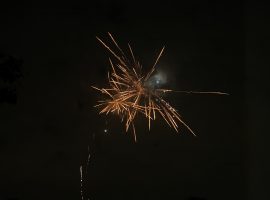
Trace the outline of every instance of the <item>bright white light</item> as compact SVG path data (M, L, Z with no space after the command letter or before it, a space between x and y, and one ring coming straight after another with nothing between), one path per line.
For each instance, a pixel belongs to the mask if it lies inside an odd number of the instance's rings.
M159 87L167 82L167 77L165 73L161 71L158 71L157 73L150 77L150 79L146 82L148 83L146 83L148 87L155 88Z

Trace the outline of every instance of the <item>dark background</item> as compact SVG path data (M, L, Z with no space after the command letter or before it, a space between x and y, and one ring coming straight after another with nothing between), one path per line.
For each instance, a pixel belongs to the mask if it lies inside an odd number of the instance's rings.
M267 56L269 28L266 17L266 9L261 3L238 3L230 4L225 1L204 1L197 3L190 1L184 3L137 1L112 1L100 0L95 2L89 1L64 2L51 4L45 3L10 3L0 7L0 177L0 200L49 199L80 199L80 166L86 163L89 148L92 156L84 182L85 198L96 199L203 199L216 200L239 199L269 199L269 139L267 119L269 112L267 105L269 98L269 62ZM141 119L137 120L138 143L134 143L132 135L124 133L123 126L117 118L100 116L93 106L101 96L90 88L91 84L102 87L107 84L105 80L109 67L108 54L95 39L97 35L107 41L106 31L111 32L123 47L130 42L144 67L151 66L160 48L165 45L166 49L158 67L168 74L168 88L180 90L221 91L230 93L230 96L172 94L166 97L170 103L176 107L198 136L194 137L182 126L178 135L160 119L155 121L149 133L145 122Z

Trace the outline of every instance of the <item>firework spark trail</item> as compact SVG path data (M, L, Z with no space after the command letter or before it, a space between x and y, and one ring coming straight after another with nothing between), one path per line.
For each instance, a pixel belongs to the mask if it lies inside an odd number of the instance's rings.
M98 37L96 39L116 58L117 62L114 63L109 59L111 70L108 75L109 88L98 88L93 86L91 87L108 96L108 100L99 101L95 107L100 107L100 114L106 114L113 113L119 116L124 120L125 118L125 129L127 133L131 125L134 137L136 143L136 131L134 121L138 113L144 114L148 122L149 131L151 126L151 120L155 120L158 112L167 124L178 132L178 123L184 125L194 136L195 134L192 130L181 118L179 114L168 102L163 99L161 95L168 92L174 92L192 94L210 94L227 95L227 93L217 92L183 91L175 91L167 89L157 89L147 86L151 75L155 72L157 64L164 51L165 46L162 48L155 61L152 67L148 73L142 73L142 67L138 61L136 61L133 51L129 43L128 46L132 60L130 61L111 34L108 33L111 40L118 52L118 54L113 50Z
M88 168L91 157L89 146L88 147L88 154L86 166L87 167L86 172L87 173L88 172Z
M88 146L87 148L88 154L87 158L86 163L85 165L81 165L80 168L80 188L81 200L84 200L85 195L84 190L84 179L85 177L88 173L89 164L92 157L91 153L90 152L90 147ZM86 199L89 200L89 198ZM85 171L84 169L85 167ZM93 137L94 139L94 136Z
M81 191L80 189L81 196L81 199L84 200L83 189L83 173L82 166L80 166L80 187Z

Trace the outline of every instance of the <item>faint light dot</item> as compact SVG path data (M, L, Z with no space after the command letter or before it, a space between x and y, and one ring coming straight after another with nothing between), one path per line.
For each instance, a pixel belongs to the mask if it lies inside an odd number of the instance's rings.
M104 132L107 133L108 131L108 129L104 129Z

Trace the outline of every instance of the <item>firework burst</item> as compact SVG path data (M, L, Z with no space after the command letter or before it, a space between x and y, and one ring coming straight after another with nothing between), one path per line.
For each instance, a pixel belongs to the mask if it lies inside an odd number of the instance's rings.
M149 80L155 71L156 70L156 66L164 50L163 46L153 65L147 73L143 73L141 64L136 60L134 54L130 45L128 43L129 55L130 59L127 56L110 33L108 33L109 37L116 48L118 53L116 53L99 38L97 36L97 40L115 57L116 62L112 62L111 58L109 60L111 67L111 71L108 72L108 76L109 88L99 88L92 86L95 89L106 95L109 97L105 100L98 101L97 107L100 109L100 114L106 114L113 113L121 117L121 118L125 123L125 129L127 133L131 126L134 137L134 140L137 141L136 136L136 131L134 121L138 114L141 114L145 116L148 122L149 131L151 126L151 121L156 119L158 113L165 120L167 124L178 132L178 125L181 124L185 126L194 136L195 134L193 131L181 118L180 114L168 102L163 99L163 94L169 92L174 92L173 90L156 88L149 86ZM176 92L191 93L204 93L225 94L227 93L215 92L174 91Z

